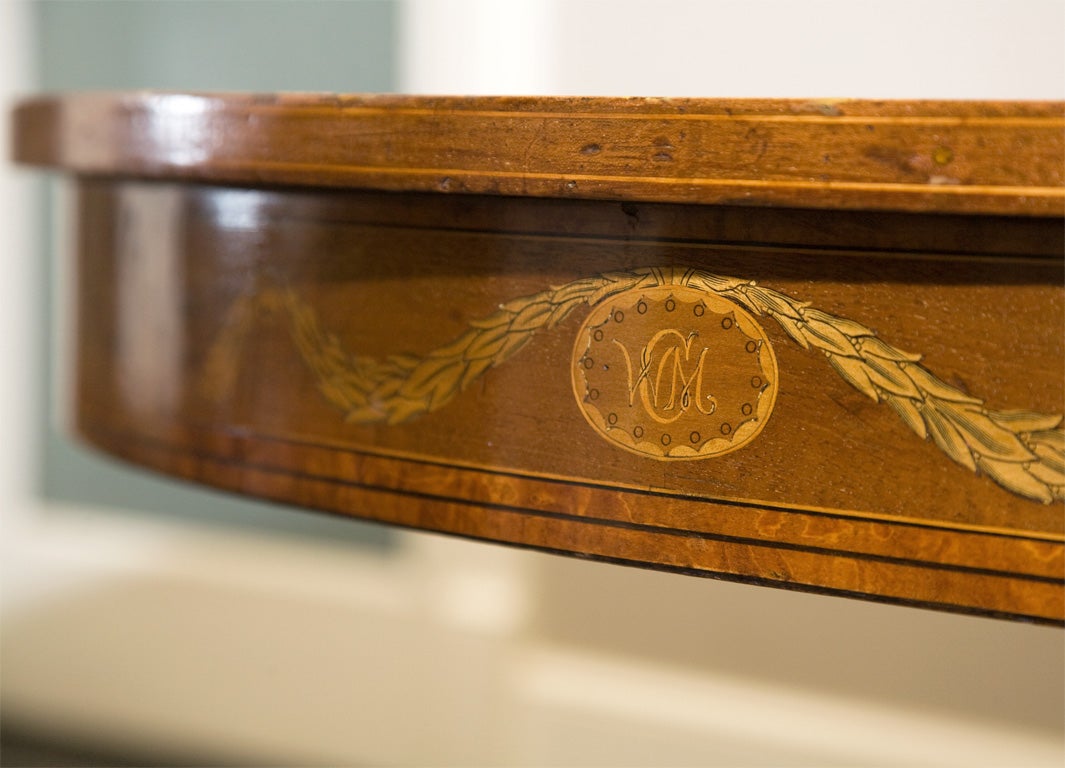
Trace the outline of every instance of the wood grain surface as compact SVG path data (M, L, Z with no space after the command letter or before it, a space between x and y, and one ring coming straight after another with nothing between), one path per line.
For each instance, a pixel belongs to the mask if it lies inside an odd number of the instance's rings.
M420 99L393 97L230 97L134 94L53 98L28 102L16 111L17 157L76 174L77 430L91 443L134 463L217 487L310 508L555 552L777 586L1042 622L1065 623L1065 527L1060 416L1065 410L1065 323L1061 105Z
M24 162L55 165L81 173L115 173L219 181L551 197L887 210L946 211L1031 215L1065 213L1062 158L1065 148L1065 112L1061 103L1015 103L553 98L482 98L288 94L230 95L138 93L88 94L32 99L19 106L15 118L15 155Z

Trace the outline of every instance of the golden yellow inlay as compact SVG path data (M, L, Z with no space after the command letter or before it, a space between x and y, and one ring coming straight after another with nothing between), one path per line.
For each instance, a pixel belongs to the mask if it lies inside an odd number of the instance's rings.
M601 303L590 313L578 333L571 366L574 393L582 412L590 425L619 447L655 459L699 459L728 453L750 442L761 431L775 403L778 384L777 363L767 336L748 311L725 299L682 286L662 286L624 293Z
M236 301L220 334L207 355L203 378L203 394L220 401L233 389L239 348L261 310L289 316L292 337L323 395L353 422L397 424L444 407L474 381L518 352L536 333L552 329L579 307L593 309L581 332L595 334L595 325L620 305L639 307L640 297L655 297L664 309L673 295L674 310L682 303L694 312L698 302L720 316L731 312L741 333L758 346L758 365L769 385L759 390L757 402L740 400L752 406L752 419L734 426L729 451L754 438L770 413L776 393L776 363L766 337L751 315L771 319L802 348L817 350L846 382L874 401L891 405L904 424L922 439L933 441L950 459L1018 495L1044 503L1065 500L1065 436L1061 415L988 408L984 401L942 381L921 364L921 356L895 348L862 323L813 308L805 302L751 281L680 267L664 267L603 274L506 301L490 316L471 321L466 331L451 343L422 355L400 354L382 360L345 353L337 337L323 330L312 307L289 288L265 287ZM639 402L655 425L712 417L720 401L732 402L709 391L710 359L682 324L666 323L632 337L614 334L625 351L620 364L631 366L620 385L611 378L610 391ZM653 454L615 439L613 430L604 430L584 408L584 394L601 387L574 379L584 417L622 447L659 458L682 458L680 453ZM696 455L724 454L695 426L687 437ZM650 356L648 372L654 382L642 378L644 355ZM689 399L678 417L676 396ZM671 446L676 434L657 430L659 442L668 433Z

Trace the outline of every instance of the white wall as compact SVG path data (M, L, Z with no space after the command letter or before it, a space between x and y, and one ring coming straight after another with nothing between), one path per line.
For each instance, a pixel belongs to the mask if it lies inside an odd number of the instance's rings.
M38 400L37 385L33 375L35 335L32 326L36 305L34 291L36 268L31 256L37 252L34 236L37 230L35 199L39 189L26 174L17 173L6 163L0 166L0 210L4 211L3 224L0 228L0 271L5 277L0 283L0 355L11 362L7 375L0 376L0 422L13 438L0 449L0 489L2 540L10 540L26 520L34 504L33 494L34 460L39 445L33 422L35 404ZM22 3L2 3L0 7L0 101L5 109L5 119L0 122L0 144L6 149L10 144L10 127L6 112L15 94L26 93L31 83L28 18Z
M406 33L400 62L406 91L427 93L806 98L987 99L1041 100L1065 98L1065 5L1059 0L404 0Z
M1065 96L1065 6L1058 0L706 0L616 0L560 2L556 90L567 93L642 94L720 97L811 97L973 99L1053 99Z
M146 752L157 750L291 764L742 765L1060 765L1063 758L1063 640L1059 630L770 590L601 565L410 533L397 556L375 555L340 544L46 504L33 494L34 317L32 223L28 178L6 166L0 170L4 223L0 230L0 331L7 370L0 378L0 419L7 437L0 449L4 717ZM1065 97L1065 11L1059 2L680 2L485 0L407 0L402 66L407 91L467 93L1052 98ZM0 2L0 85L5 96L28 86L25 4Z

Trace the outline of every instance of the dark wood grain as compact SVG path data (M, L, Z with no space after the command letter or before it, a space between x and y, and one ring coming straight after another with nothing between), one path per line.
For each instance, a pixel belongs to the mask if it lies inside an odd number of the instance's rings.
M1065 282L1061 105L746 102L171 96L78 96L29 102L16 113L17 156L77 174L77 429L90 443L136 464L218 487L309 508L509 544L695 574L952 610L1057 623L1065 621L1065 518L1054 473L1055 417L1065 411ZM570 375L585 362L593 306L637 311L639 297L661 304L647 317L667 318L666 298L691 312L710 294L706 318L725 324L755 322L766 334L706 348L707 382L727 369L752 377L742 350L768 344L776 360L775 402L755 438L727 453L690 461L619 447L587 413L588 387L614 380ZM647 346L645 360L659 366L653 397L694 378L692 348ZM566 293L650 273L666 284L562 306ZM948 144L967 192L918 172L920 154ZM856 343L873 397L837 372L834 328ZM1007 410L1039 414L1040 426L1017 427L1020 443L984 419ZM736 277L744 293L691 288L687 275ZM934 434L941 415L960 414L947 433L969 446L959 454ZM894 381L909 365L932 372L935 381L908 389ZM1026 446L1045 452L1010 464L994 457ZM899 418L909 396L926 428ZM631 375L612 403L639 396ZM675 437L702 446L693 420ZM671 425L674 407L663 394L656 402Z

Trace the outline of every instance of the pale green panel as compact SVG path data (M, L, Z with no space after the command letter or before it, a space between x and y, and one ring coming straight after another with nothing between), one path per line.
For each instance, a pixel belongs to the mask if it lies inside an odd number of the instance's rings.
M36 3L40 49L40 84L46 89L154 88L178 90L299 91L363 92L395 89L395 37L397 13L395 3L385 0L358 0L326 2L202 0L117 1L54 0Z

